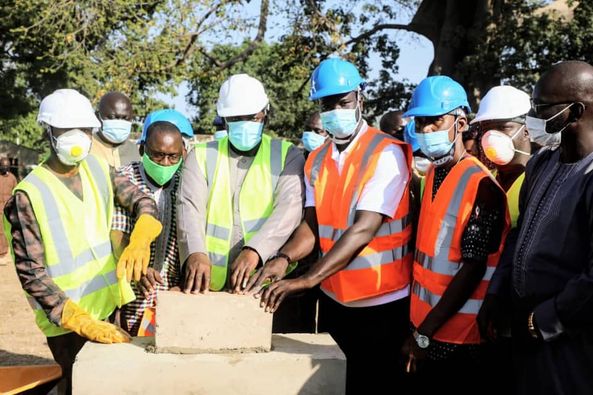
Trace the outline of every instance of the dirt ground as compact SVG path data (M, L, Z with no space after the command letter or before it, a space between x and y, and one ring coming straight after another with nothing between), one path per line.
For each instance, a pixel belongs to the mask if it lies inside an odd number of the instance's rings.
M26 300L17 277L13 264L9 255L0 259L0 366L46 364L53 362L53 358L42 333L35 324L33 312Z

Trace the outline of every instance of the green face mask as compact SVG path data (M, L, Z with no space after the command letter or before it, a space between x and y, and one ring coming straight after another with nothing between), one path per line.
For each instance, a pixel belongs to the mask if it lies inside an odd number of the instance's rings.
M146 153L142 157L142 161L144 168L146 172L157 184L161 186L167 183L174 175L179 168L182 162L181 158L178 163L168 166L163 166L156 163L150 159Z

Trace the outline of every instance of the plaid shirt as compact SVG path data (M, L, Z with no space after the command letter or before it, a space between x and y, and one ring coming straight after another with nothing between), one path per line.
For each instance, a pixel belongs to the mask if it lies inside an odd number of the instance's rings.
M5 206L4 213L11 226L11 233L15 264L17 274L24 290L37 301L47 314L49 320L56 325L60 325L62 312L67 296L52 279L47 272L45 264L45 251L40 229L28 196L24 191L17 191L9 200ZM116 204L127 208L137 216L141 214L148 214L157 217L157 210L154 200L140 190L125 177L116 175L113 169L109 170ZM76 188L77 183L69 183L75 178L58 178L79 197L83 193Z
M138 161L119 168L118 173L124 176L146 194L152 196L157 203L158 209L158 217L163 225L163 231L151 246L151 256L149 266L159 272L164 284L157 284L156 289L146 299L136 283L132 281L132 287L136 296L135 300L123 307L122 311L127 330L136 337L146 307L155 307L158 291L167 290L180 285L181 279L181 273L176 232L176 213L175 204L180 178L179 173L175 174L173 179L164 187L157 186L148 180L142 164ZM112 222L112 230L120 231L129 234L133 228L134 221L126 208L116 205L115 211Z

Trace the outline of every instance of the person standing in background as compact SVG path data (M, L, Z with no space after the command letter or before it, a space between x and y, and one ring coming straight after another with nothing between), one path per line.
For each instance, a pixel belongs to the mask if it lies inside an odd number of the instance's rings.
M127 96L120 92L109 92L101 97L96 114L101 123L101 128L93 134L92 144L90 153L96 155L104 160L112 167L116 168L140 160L137 144L129 140L134 114L131 102Z
M2 220L4 220L4 215L3 213L5 205L12 195L12 190L16 187L17 183L16 177L10 172L10 160L5 157L0 159L0 207L2 210ZM8 252L8 245L6 237L2 228L0 231L0 257L5 256Z
M398 110L399 111L390 111L386 113L381 117L380 124L380 130L404 142L404 129L407 123L403 116L403 112Z
M305 158L313 151L319 147L327 140L328 134L323 128L321 121L319 112L313 112L308 119L305 126L305 131L304 131L301 139L305 150Z

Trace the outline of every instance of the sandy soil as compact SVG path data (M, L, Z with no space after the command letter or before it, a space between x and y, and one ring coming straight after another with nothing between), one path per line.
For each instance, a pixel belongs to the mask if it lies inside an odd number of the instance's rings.
M0 366L43 364L53 363L53 359L45 338L34 322L34 315L26 300L15 271L14 266L9 255L0 259Z

